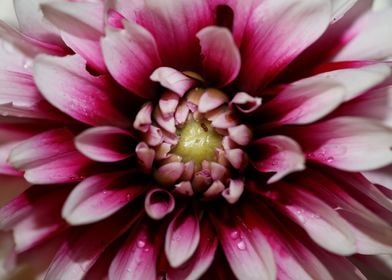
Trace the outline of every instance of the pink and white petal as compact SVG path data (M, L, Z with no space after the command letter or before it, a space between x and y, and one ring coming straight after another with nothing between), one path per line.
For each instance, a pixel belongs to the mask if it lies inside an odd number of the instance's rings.
M231 102L229 104L232 108L234 105L236 109L243 113L250 113L256 111L260 106L262 102L261 98L257 97L254 97L244 92L238 92L233 98Z
M245 146L251 141L252 136L252 132L248 126L242 124L237 126L228 128L228 131L230 139L240 145Z
M155 155L156 154L154 150L149 147L145 142L141 142L136 146L135 150L137 158L138 156L139 163L143 169L143 170L148 171L150 171L152 167L154 161Z
M241 47L242 61L242 67L239 78L242 89L254 95L278 74L305 49L321 36L326 29L329 23L331 15L331 10L330 3L321 0L311 1L289 0L266 0L261 3L253 12L248 21Z
M85 63L81 57L77 55L62 57L53 57L41 55L35 60L34 67L34 79L38 87L45 98L50 103L61 111L69 115L75 119L90 125L111 125L123 127L128 127L130 121L117 110L114 98L114 90L108 79L103 76L94 77L87 72Z
M155 171L154 176L156 180L160 183L164 185L169 186L173 185L182 175L184 171L185 168L184 163L180 162L170 162L172 163L165 164Z
M157 233L155 228L151 224L144 222L132 230L132 231L128 238L122 246L110 265L108 278L111 280L134 279L157 279L157 272L156 265L159 253L160 237Z
M197 81L182 73L173 68L167 67L159 67L151 74L150 79L153 81L158 82L164 87L176 93L181 97L189 90L197 85Z
M177 279L196 280L200 278L210 266L214 259L215 252L219 243L215 234L212 230L212 226L208 220L204 219L201 223L200 234L200 242L198 247L195 253L190 260L189 260L177 269L169 268L169 271L167 273L168 280Z
M341 218L337 212L321 200L316 196L306 191L290 185L285 185L280 189L279 194L283 194L283 196L279 198L280 202L278 202L282 207L288 216L305 230L314 241L323 248L335 254L346 256L356 252L356 242L355 237L349 225L345 220Z
M223 250L233 272L238 279L247 279L251 280L262 279L276 279L276 271L273 254L272 250L263 234L258 228L252 227L251 232L248 228L248 225L239 219L237 215L232 215L230 221L214 217L212 220L216 227L218 232L218 237Z
M343 44L341 48L333 58L334 61L361 60L385 60L392 56L392 40L390 34L390 27L392 23L392 9L389 8L384 10L370 12L363 16L344 33L342 40Z
M134 128L142 132L146 133L149 129L152 123L151 117L153 108L152 102L148 102L147 104L146 102L138 112L135 118L133 125Z
M64 44L61 38L58 30L52 25L44 20L40 5L42 3L48 2L45 0L41 0L37 1L31 0L15 0L14 3L15 12L18 22L19 29L22 33L27 35L40 41L59 46L60 47L64 47Z
M278 135L274 136L269 136L256 140L252 145L257 151L257 153L250 153L253 166L260 172L276 172L268 181L268 183L274 183L290 173L302 170L305 168L305 156L300 147L294 140L286 136Z
M208 88L201 96L199 101L198 108L199 112L204 113L211 111L217 108L228 101L228 96L224 93L218 90L212 88Z
M195 0L191 2L179 2L175 0L169 0L164 2L148 0L144 1L144 7L141 7L139 11L135 13L136 21L138 22L151 32L155 38L159 47L159 51L163 64L183 71L188 70L195 70L195 68L200 66L200 48L195 34L204 27L213 23L212 14L209 5L203 0ZM143 4L134 4L137 5L142 6Z
M106 29L106 35L101 41L104 58L109 71L116 80L123 86L132 92L144 98L150 98L154 96L154 83L150 80L150 76L156 68L162 64L158 52L157 45L154 38L151 33L138 24L124 21L124 30Z
M205 77L212 84L217 87L222 87L232 82L237 76L241 67L241 58L240 53L229 30L227 28L214 26L208 26L199 31L196 35L199 38L201 47L201 53L203 57L203 68Z
M173 92L167 91L161 95L159 101L159 105L160 111L161 111L164 118L168 118L173 117L179 103L179 96Z
M298 128L295 133L295 137L303 148L308 159L314 161L346 171L366 171L380 168L392 163L392 152L391 148L392 138L391 128L384 126L378 122L369 119L349 117L339 117L321 123L308 126L309 127Z
M229 187L222 191L221 193L228 203L233 204L234 204L239 200L241 196L244 191L244 181L240 179L230 179Z
M40 5L45 18L48 20L61 31L61 35L65 43L72 49L86 60L89 65L100 72L106 72L106 67L103 58L99 40L103 32L103 18L104 7L103 3L99 1L93 2L77 2L51 2ZM89 18L86 18L85 14L89 14Z
M165 248L164 248L167 259L171 267L175 268L179 267L189 260L195 252L199 244L200 240L200 231L199 218L196 212L192 210L183 209L178 212L169 225L166 233L165 242Z
M137 183L128 183L123 173L114 173L110 174L101 174L88 177L76 186L68 197L62 209L62 216L70 225L80 225L93 223L105 219L122 208L137 197L144 192L144 187Z
M22 142L13 149L9 158L10 163L17 168L25 171L24 175L26 180L34 184L46 184L67 183L79 181L83 177L87 175L87 167L91 165L91 161L75 150L73 143L73 136L67 129L57 129L42 133Z
M133 137L128 131L115 127L103 126L101 127L96 127L85 130L75 138L75 147L85 156L93 160L101 162L117 162L129 158L133 153L132 149Z
M374 184L377 184L389 189L390 190L392 190L392 165L391 165L386 166L386 167L374 170L363 172L362 173L368 180Z
M57 252L50 265L46 274L46 279L65 279L82 280L85 274L94 264L109 245L123 234L140 217L140 213L134 213L131 218L129 215L129 210L125 209L108 220L93 224L87 227L75 227Z
M175 201L173 196L168 191L161 189L153 189L147 194L145 199L144 206L146 212L152 219L159 220L163 218L169 214L174 210L175 206Z

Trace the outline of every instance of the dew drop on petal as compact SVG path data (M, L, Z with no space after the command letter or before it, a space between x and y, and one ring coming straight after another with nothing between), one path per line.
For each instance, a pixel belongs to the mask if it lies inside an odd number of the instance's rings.
M237 243L237 248L241 250L245 250L246 249L246 245L244 241L242 240Z
M139 240L137 243L137 247L142 249L143 248L146 246L146 242L142 240Z
M234 238L234 240L239 238L239 236L240 236L238 231L233 231L230 235L233 240Z

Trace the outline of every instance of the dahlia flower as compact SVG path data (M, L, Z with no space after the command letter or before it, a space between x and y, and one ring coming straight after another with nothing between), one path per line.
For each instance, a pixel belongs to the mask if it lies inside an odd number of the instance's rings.
M29 277L36 275L48 280L111 279L386 279L392 275L386 259L392 252L392 108L392 80L390 59L392 55L392 9L371 10L372 0L191 0L14 0L19 29L0 22L0 167L1 191L21 190L0 209L1 238L12 232L13 245L4 265L10 270L25 265Z

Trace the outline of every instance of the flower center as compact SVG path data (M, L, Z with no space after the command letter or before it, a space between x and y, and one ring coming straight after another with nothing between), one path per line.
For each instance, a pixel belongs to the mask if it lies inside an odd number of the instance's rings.
M203 120L201 121L190 120L185 123L184 127L177 130L177 134L179 137L178 143L172 151L173 153L178 155L182 157L183 162L193 161L195 165L200 167L202 162L205 160L208 161L217 161L216 150L217 148L221 147L222 136L215 131L208 121Z

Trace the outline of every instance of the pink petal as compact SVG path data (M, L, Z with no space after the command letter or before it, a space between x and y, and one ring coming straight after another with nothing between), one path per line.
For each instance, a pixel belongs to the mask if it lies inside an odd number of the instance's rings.
M361 172L368 180L374 184L377 184L389 189L392 190L392 165L389 165L383 168L365 172Z
M159 253L159 248L160 238L153 226L146 223L141 223L138 227L134 228L129 236L113 260L109 270L109 279L113 280L132 279L157 279L157 273L156 264Z
M168 132L174 134L175 134L176 130L175 121L174 116L172 116L165 118L165 115L164 117L163 113L159 107L156 107L154 111L154 116L155 120L159 125L160 126Z
M199 112L204 113L205 113L212 110L217 108L228 101L228 96L222 92L218 90L212 88L208 88L201 96L199 102L198 108Z
M184 170L184 163L180 162L172 162L162 166L155 172L154 176L157 181L162 184L165 185L169 186L175 183L181 176Z
M238 144L244 146L245 146L250 142L252 137L252 133L250 129L245 125L242 124L237 126L228 128L228 132L231 140L232 140Z
M245 113L250 113L256 110L260 107L262 101L261 98L257 97L250 96L250 95L244 92L240 92L235 95L230 103L231 106L235 106L240 112Z
M120 213L108 220L85 227L74 228L70 234L57 252L46 274L47 279L67 279L82 280L87 270L88 271L92 267L99 257L110 244L124 233L140 216L138 213L134 213L130 218L128 210Z
M103 11L104 7L102 3L98 2L65 2L55 3L45 3L41 5L41 8L45 18L58 28L61 32L61 36L67 45L87 61L87 63L100 72L105 72L106 68L105 64L103 60L101 48L99 43L99 39L102 35L103 27ZM88 18L84 15L89 14Z
M96 127L85 130L75 138L75 144L77 149L85 156L93 160L103 162L114 162L123 160L131 156L132 150L132 146L133 139L131 134L127 131L119 128L106 126L107 127Z
M146 143L142 142L141 142L136 146L135 151L137 156L140 163L144 171L150 171L152 167L154 161L155 155L155 151L149 147Z
M62 215L70 225L80 225L93 223L104 219L116 212L137 197L144 191L144 187L143 187L137 183L129 183L123 173L115 173L111 174L102 174L89 177L77 185L68 197L62 210Z
M279 180L288 174L293 172L302 170L304 169L305 157L301 150L300 146L293 140L285 136L277 135L262 138L255 141L254 144L254 148L258 151L250 154L252 163L257 170L261 172L277 172L268 181L268 183L273 183Z
M348 117L340 117L304 128L300 128L295 132L297 140L302 144L308 159L343 170L350 171L365 171L382 167L392 163L392 152L391 147L392 139L392 135L389 128L385 127L379 123L367 119Z
M152 73L150 77L152 81L158 82L164 87L176 93L181 97L188 91L197 85L197 81L193 79L178 71L173 68L167 67L160 67Z
M203 57L203 66L205 77L217 87L222 87L232 82L237 76L240 70L241 64L241 58L240 53L229 30L225 28L213 26L208 26L198 32L196 36L199 38Z
M248 160L247 156L245 153L242 149L230 149L232 150L227 150L225 151L225 155L227 159L230 163L235 169L242 170L246 167Z
M362 17L346 31L341 41L345 43L333 59L335 61L362 60L382 60L386 59L392 55L391 48L392 50L392 40L390 34L390 27L392 23L392 9L386 9L381 11L371 12Z
M217 229L218 233L218 237L223 250L233 272L238 279L275 279L276 274L273 253L263 233L257 227L252 227L252 230L248 230L247 225L234 214L230 219L220 219L214 218L213 222Z
M159 107L161 111L164 118L168 118L174 116L174 114L178 105L179 101L179 96L176 94L172 92L169 91L164 93L160 96L159 103Z
M165 241L165 251L169 264L170 262L171 267L176 268L182 265L192 257L196 250L199 244L200 238L200 230L199 219L197 215L193 211L191 212L185 210L178 213L171 222L167 230Z
M92 76L87 72L85 62L77 55L62 57L51 57L42 55L37 58L34 65L34 79L43 96L54 106L65 113L82 122L92 125L111 125L123 127L128 126L130 121L117 110L114 98L113 90L108 80L104 76L96 77Z
M248 25L244 34L243 43L241 47L242 57L242 67L240 75L241 88L246 91L254 93L269 82L283 69L306 48L310 45L324 32L328 25L330 20L330 4L320 0L307 2L296 0L267 0L262 2L258 7L254 9L252 14L248 21Z
M303 228L316 243L325 249L335 254L347 256L356 253L356 242L355 237L350 228L349 224L343 219L339 215L336 211L314 195L293 185L288 185L281 189L280 188L279 195L284 194L279 199L288 216L290 217Z
M172 195L168 191L161 189L152 189L146 196L144 206L147 213L152 219L159 220L161 219L173 211L175 207L175 201Z
M12 151L9 160L16 168L24 170L26 180L34 184L44 184L67 183L78 181L88 173L86 169L92 162L76 151L73 145L73 136L67 129L56 129L38 135L26 140L15 147Z
M143 3L126 4L127 13L131 12L133 7L140 12L130 16L141 24L152 33L157 42L159 49L160 56L163 61L163 65L174 67L182 71L193 69L199 66L200 56L200 48L195 34L204 27L212 23L212 15L211 10L207 2L203 0L195 0L191 2L179 2L175 0L169 0L167 1L147 1Z
M163 141L163 134L160 128L159 128L155 126L150 126L149 130L147 132L144 137L144 141L150 146L155 146L153 147L160 145Z
M153 108L153 107L152 103L148 102L149 103L144 104L137 114L135 118L135 120L133 124L133 127L138 130L145 133L148 131L152 123L151 116Z
M106 29L106 35L101 41L104 58L109 71L116 80L123 86L132 92L142 97L153 97L155 88L149 77L154 70L161 64L155 40L151 33L138 24L124 21L125 29L119 30Z
M234 179L236 180L230 179L229 187L222 192L222 196L231 204L233 204L237 202L241 196L244 190L244 181L239 179Z
M69 188L58 188L54 189L38 186L33 186L17 197L0 210L1 230L13 230L14 238L17 252L25 251L52 237L54 235L65 228L65 224L60 215L61 206L69 192Z
M170 268L168 272L168 279L180 279L195 280L200 278L208 268L211 264L214 259L214 255L217 248L218 242L214 232L212 230L212 225L205 218L201 223L200 234L200 242L198 247L195 253L190 260L189 260L177 269Z

